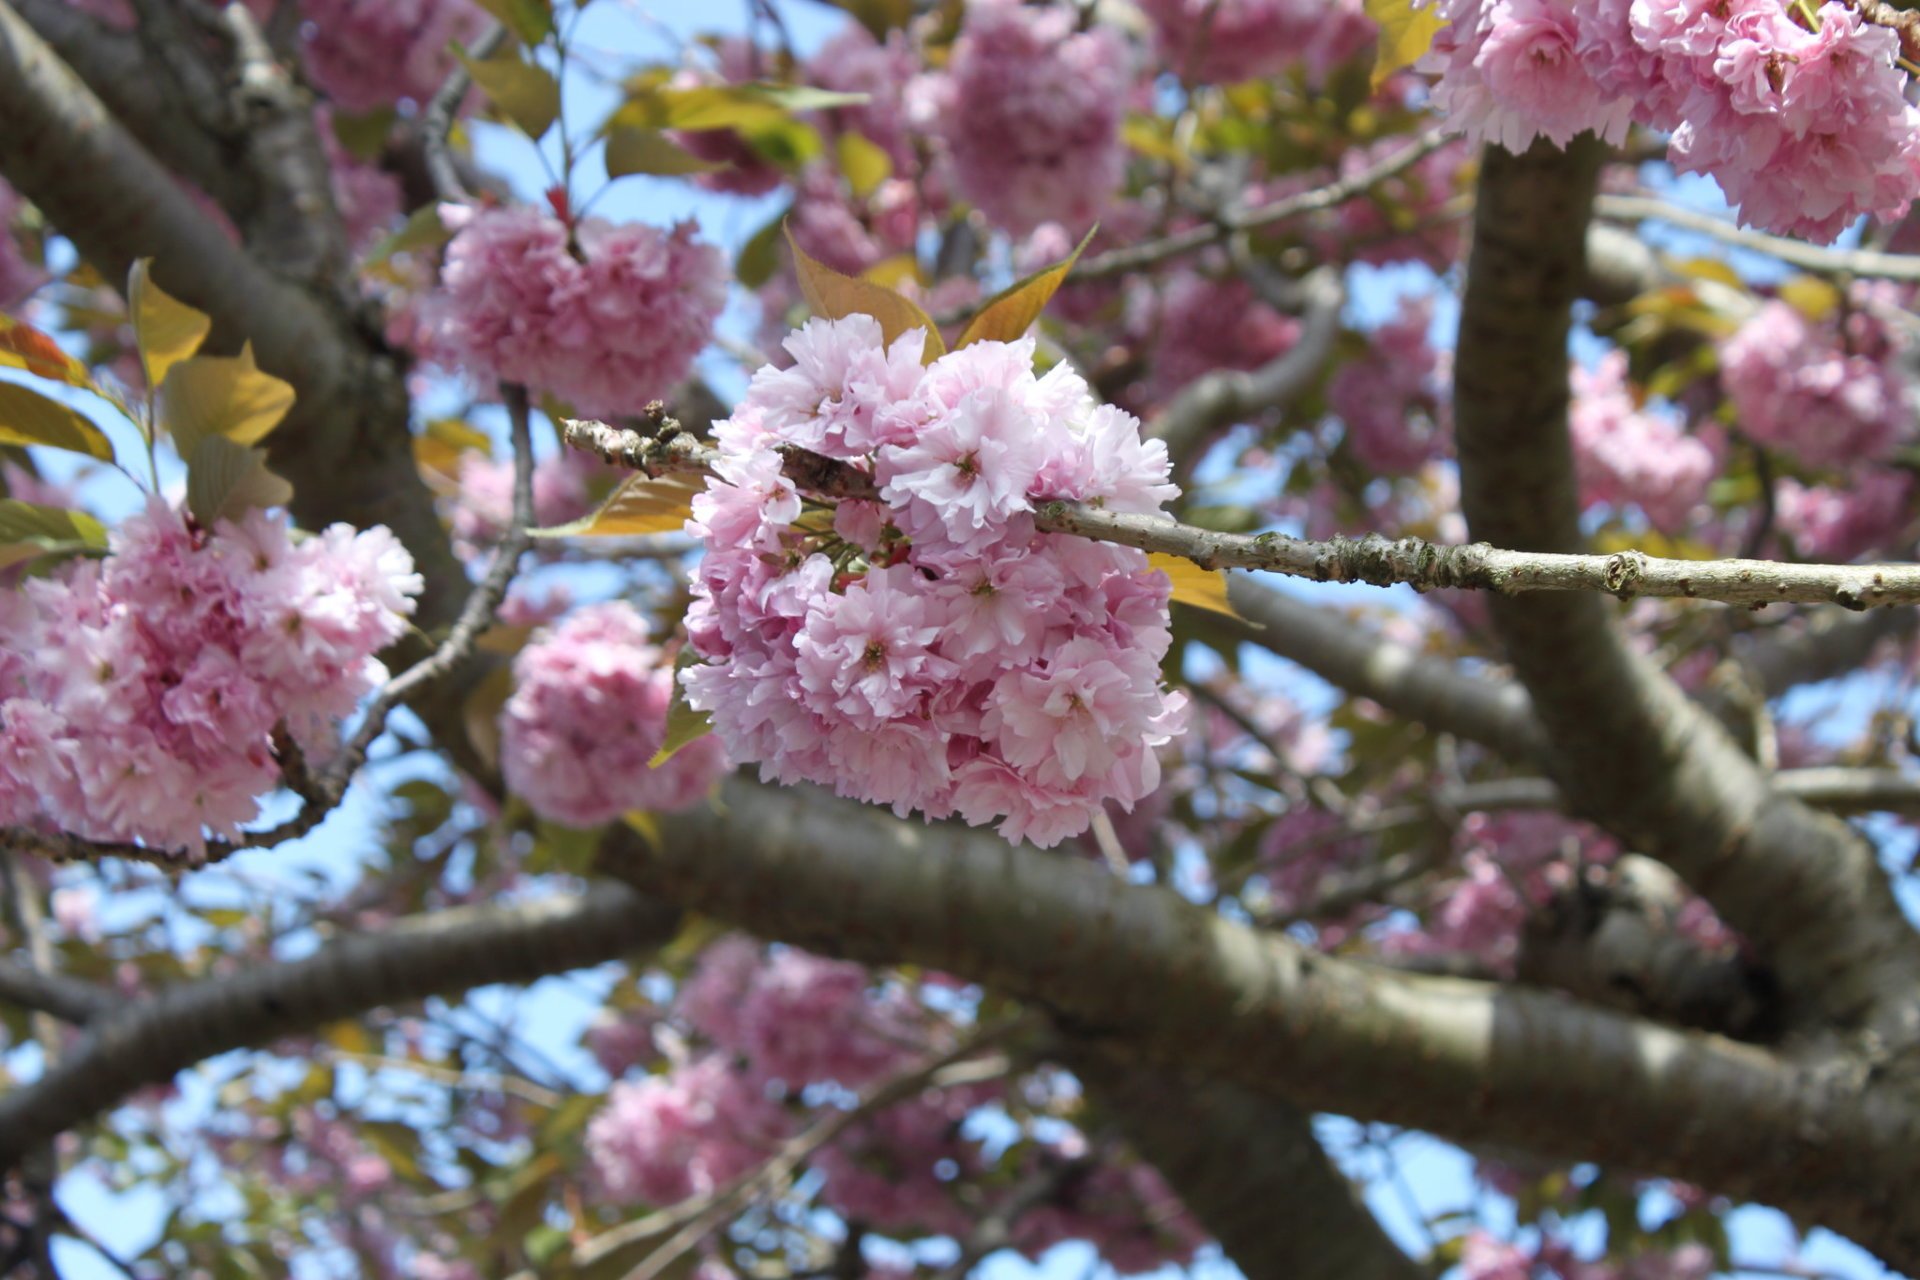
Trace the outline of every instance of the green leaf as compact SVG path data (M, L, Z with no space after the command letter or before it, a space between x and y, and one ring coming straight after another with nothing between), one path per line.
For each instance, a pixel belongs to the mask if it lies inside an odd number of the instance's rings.
M688 703L680 675L685 668L697 664L699 660L690 647L682 649L676 661L673 694L667 718L665 734L661 747L649 761L649 768L659 768L684 746L711 732L712 728L708 713L693 709Z
M452 239L454 233L446 226L441 217L438 202L433 202L423 206L411 214L404 225L376 244L369 254L367 261L369 265L385 262L397 254L429 248L436 248Z
M393 107L380 107L363 113L350 114L335 110L331 117L331 125L335 136L346 150L360 160L371 162L379 158L398 115Z
M689 152L659 131L618 124L609 133L606 140L605 165L610 179L639 174L677 176L714 172L726 167L725 163L705 160Z
M98 390L90 372L84 364L65 352L52 337L24 322L0 313L0 367L18 368L37 376L87 390Z
M108 532L98 520L84 512L29 503L14 499L0 499L0 569L45 555L104 550L108 544Z
M893 168L891 156L882 148L858 133L844 133L836 141L836 153L840 169L855 197L864 200L892 175Z
M546 68L526 62L511 54L482 61L473 59L463 52L459 55L472 77L500 113L530 138L538 140L559 116L561 102L558 82Z
M779 266L779 247L782 229L790 209L783 211L754 233L743 246L735 260L735 277L744 288L755 291L773 277Z
M924 329L927 335L922 360L929 364L947 351L935 323L918 305L898 293L877 284L847 276L810 257L795 241L789 225L786 233L802 292L815 314L833 320L856 314L870 315L879 322L885 344L916 327Z
M551 3L546 0L477 0L480 6L511 30L525 44L538 45L555 32Z
M209 434L198 441L189 460L187 495L189 511L204 525L210 526L220 519L238 520L248 509L286 506L294 495L291 484L267 468L265 450L249 448L223 436Z
M210 331L212 322L208 315L173 298L151 280L151 259L142 258L134 264L129 283L128 298L136 340L150 390L161 387L173 365L194 356Z
M1023 336L1045 308L1097 231L1097 227L1090 229L1067 259L1032 274L990 299L974 316L954 346L958 349L977 341L988 340L1011 342Z
M28 387L8 382L0 382L0 444L45 446L82 454L104 461L112 461L114 449L105 434L90 420L78 411Z
M1364 0L1365 12L1379 27L1371 87L1376 90L1394 73L1413 64L1431 47L1434 38L1444 24L1433 7L1414 9L1411 0Z
M1186 605L1240 619L1241 617L1229 602L1227 576L1225 570L1206 570L1184 558L1164 553L1149 553L1148 558L1151 568L1165 573L1173 583L1172 600Z
M704 482L685 475L671 475L657 478L635 475L626 479L593 514L568 524L529 531L534 538L628 536L678 531L690 515L692 497L704 489Z
M830 4L850 14L878 40L884 43L889 31L906 28L913 16L912 0L826 0Z
M612 116L609 127L625 125L698 131L730 128L749 130L785 122L796 112L866 104L870 95L829 91L816 88L755 82L737 85L645 86Z
M210 435L222 436L241 445L255 445L283 419L296 400L292 385L258 369L249 342L238 357L196 356L171 367L162 387L162 419L182 457L191 460L201 440Z

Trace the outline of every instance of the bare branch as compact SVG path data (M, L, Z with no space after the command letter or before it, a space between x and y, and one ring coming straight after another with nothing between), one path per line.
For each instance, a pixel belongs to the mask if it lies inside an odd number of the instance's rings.
M70 1024L83 1025L122 1006L125 1001L110 990L79 979L0 959L0 1000L26 1008L41 1011Z
M1628 223L1659 221L1684 230L1705 234L1734 247L1751 250L1812 273L1883 279L1909 283L1920 282L1920 256L1818 246L1741 227L1720 218L1649 197L1601 193L1594 199L1594 211L1600 217Z
M421 117L420 138L427 174L439 199L458 200L469 194L451 150L449 140L453 121L461 102L472 88L471 76L464 62L455 62L443 83L426 105ZM484 60L499 48L506 35L506 28L496 20L473 43L468 53L472 59Z

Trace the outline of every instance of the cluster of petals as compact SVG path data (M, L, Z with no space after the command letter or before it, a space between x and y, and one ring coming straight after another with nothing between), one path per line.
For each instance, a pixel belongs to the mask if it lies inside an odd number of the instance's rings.
M607 416L634 411L672 391L709 340L726 296L725 263L716 248L695 241L691 222L666 231L644 224L619 224L589 217L572 226L531 208L473 209L447 206L442 218L459 229L446 250L440 288L422 302L417 322L430 355L482 382L510 381L561 397L584 415Z
M44 821L88 840L137 841L162 850L201 849L207 830L230 839L258 813L258 798L280 782L273 734L282 725L313 762L332 749L336 725L385 674L374 654L401 635L422 583L406 551L384 527L358 533L341 524L295 544L283 517L252 511L241 521L203 530L157 500L115 532L111 552L0 598L0 825Z
M1680 170L1713 175L1745 224L1829 241L1862 214L1897 219L1920 192L1920 113L1904 99L1896 35L1835 0L1822 4L1805 24L1780 0L1592 0L1435 0L1446 23L1420 67L1439 74L1434 103L1470 135L1519 152L1538 136L1563 146L1584 130L1618 142L1632 121L1672 134L1670 157Z
M1636 403L1626 379L1626 354L1613 349L1591 368L1576 365L1571 372L1573 399L1568 416L1582 506L1637 507L1653 526L1665 532L1683 532L1719 470L1718 437L1689 432L1671 417L1651 412Z
M787 340L793 368L760 370L733 416L715 427L722 458L687 527L705 542L687 626L699 663L682 672L691 705L708 713L734 759L759 763L764 780L820 782L857 799L978 825L999 820L1002 835L1050 846L1084 830L1107 799L1127 810L1160 783L1154 749L1184 728L1185 695L1162 689L1159 664L1169 647L1169 582L1136 550L1034 530L1033 510L1052 499L1096 503L1111 511L1154 514L1175 494L1163 445L1140 440L1138 420L1095 399L1067 365L1035 377L1032 341L975 343L922 367L919 329L885 344L873 318L811 321ZM870 476L881 500L811 504L784 472L781 446L813 451Z
M708 1052L665 1074L614 1083L604 1106L586 1128L585 1147L602 1195L611 1203L667 1206L716 1189L760 1164L789 1130L787 1117L754 1081L722 1052Z
M1914 402L1895 366L1896 345L1882 323L1865 311L1853 311L1843 326L1810 321L1798 308L1775 299L1762 305L1720 348L1721 381L1740 428L1748 437L1809 467L1825 468L1885 460L1896 445L1913 435Z
M1161 296L1151 373L1142 392L1149 403L1165 403L1198 378L1217 369L1254 370L1287 353L1300 340L1301 320L1281 313L1261 299L1244 279L1220 279L1185 271L1169 280Z
M455 64L451 44L471 45L487 29L487 12L472 0L300 0L304 60L316 86L340 109L362 113L408 100L423 105L440 87Z
M1793 549L1803 559L1825 562L1848 562L1874 553L1896 550L1896 542L1912 526L1914 484L1911 475L1902 470L1883 467L1859 467L1839 484L1805 484L1791 477L1781 479L1775 490L1775 524L1792 541Z
M1096 1247L1102 1262L1122 1275L1143 1274L1171 1266L1185 1268L1208 1237L1155 1167L1137 1160L1122 1160L1109 1153L1082 1178L1071 1181L1062 1194L1023 1215L1013 1234L1013 1246L1033 1260L1052 1246L1070 1240L1084 1240Z
M1316 82L1371 43L1378 29L1356 0L1219 0L1148 0L1141 6L1153 25L1158 46L1168 67L1185 80L1201 83L1228 83L1273 76L1302 65Z
M1131 78L1127 47L1115 31L1102 25L1078 31L1079 11L1066 3L1024 7L1015 0L973 0L941 85L940 120L951 156L958 192L1001 228L1021 236L1043 223L1057 220L1078 234L1096 220L1124 177L1125 151L1120 134Z
M541 817L573 827L592 827L630 811L674 811L700 802L727 767L723 751L713 737L696 738L656 768L649 765L664 741L673 688L672 665L649 639L646 621L629 603L615 601L576 610L520 651L513 666L515 689L501 713L501 761L507 786Z
M1428 339L1433 317L1431 299L1404 299L1396 315L1373 331L1371 348L1361 357L1341 367L1328 384L1328 402L1345 427L1347 445L1363 467L1382 475L1409 474L1448 451L1451 436L1447 387L1450 376L1450 353L1435 348Z

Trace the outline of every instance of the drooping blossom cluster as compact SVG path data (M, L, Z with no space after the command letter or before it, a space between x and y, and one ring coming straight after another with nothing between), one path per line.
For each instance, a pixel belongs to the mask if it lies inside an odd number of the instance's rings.
M706 343L725 300L725 263L716 249L695 240L692 222L664 231L646 224L613 224L593 217L572 225L528 208L474 210L448 207L442 217L460 228L447 248L440 289L422 301L418 324L431 355L481 381L507 380L562 397L582 414L604 416L634 411L672 391Z
M1742 432L1810 468L1835 468L1885 460L1896 445L1913 436L1914 402L1894 364L1896 345L1886 326L1867 310L1851 310L1843 326L1813 323L1796 307L1777 300L1767 302L1720 347L1721 380Z
M1450 444L1449 396L1450 353L1435 348L1428 339L1433 317L1431 298L1404 299L1396 315L1371 333L1372 346L1364 356L1342 366L1327 386L1329 405L1345 426L1347 444L1361 465L1378 474L1407 474L1447 452Z
M470 45L487 29L487 13L471 0L299 0L304 17L302 40L306 66L315 83L340 110L363 112L409 100L423 105L441 86L455 63L451 43Z
M1368 45L1377 29L1356 0L1339 0L1331 5L1322 0L1148 0L1142 7L1152 22L1160 51L1170 70L1188 80L1203 83L1228 83L1277 75L1295 66L1304 66L1315 81Z
M1774 494L1776 527L1792 539L1793 549L1804 559L1823 562L1847 562L1874 552L1895 550L1894 541L1913 526L1913 478L1903 470L1881 467L1859 467L1837 484L1805 484L1789 476L1779 481Z
M645 619L628 603L617 601L581 608L519 652L513 666L515 689L501 715L501 763L508 787L542 817L574 827L593 827L633 810L671 811L697 804L727 767L723 750L711 736L689 743L658 767L648 764L663 744L673 692L672 666L650 639Z
M336 725L385 674L374 654L401 635L422 583L406 551L384 527L358 533L341 524L295 544L284 517L257 512L205 531L157 500L115 532L111 553L0 598L0 825L44 821L89 840L142 842L155 848L199 850L206 830L230 839L259 812L257 799L280 782L272 734L281 724L313 762L332 750Z
M1158 665L1169 646L1169 581L1133 549L1034 531L1033 509L1052 499L1096 502L1115 512L1156 513L1173 494L1164 446L1141 441L1137 419L1095 401L1085 383L1064 364L1036 378L1032 342L978 342L921 367L922 330L909 331L887 347L873 318L811 321L787 340L794 368L760 370L733 416L715 427L722 457L687 526L706 543L687 624L693 649L705 662L682 673L692 706L707 712L735 760L759 762L764 780L819 782L860 800L981 824L999 820L1002 835L1050 846L1085 829L1104 800L1129 808L1160 782L1154 749L1184 727L1185 695L1162 689ZM870 478L880 500L815 501L784 474L781 446L813 451Z
M1653 526L1668 533L1687 530L1692 512L1705 499L1708 486L1719 471L1717 432L1710 438L1707 428L1691 434L1670 415L1657 414L1637 404L1626 380L1627 362L1624 352L1611 350L1592 368L1576 365L1570 372L1573 399L1568 417L1582 506L1638 507Z
M937 114L951 153L958 191L997 225L1019 236L1050 220L1064 223L1078 235L1096 219L1124 177L1125 151L1119 134L1131 80L1127 48L1113 29L1102 26L1076 31L1077 11L1066 5L1024 6L1013 0L977 0L968 7L962 34L954 47Z
M1829 241L1862 214L1897 219L1920 192L1920 112L1905 102L1896 35L1835 0L1820 5L1807 24L1796 7L1769 0L1656 4L1641 0L1435 0L1446 23L1420 67L1439 75L1434 103L1469 134L1519 152L1538 136L1563 146L1584 130L1618 142L1631 120L1672 134L1670 158L1682 172L1712 174L1745 223Z

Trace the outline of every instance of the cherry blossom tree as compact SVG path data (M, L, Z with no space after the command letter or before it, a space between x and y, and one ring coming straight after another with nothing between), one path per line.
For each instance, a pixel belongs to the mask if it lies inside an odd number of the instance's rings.
M948 1280L1074 1244L1112 1274L1227 1268L1266 1278L1639 1280L1920 1270L1920 940L1912 916L1915 664L1920 12L1882 0L828 0L682 24L612 0L0 0L0 1270L19 1275L346 1276ZM161 1206L128 1246L87 1205L118 1194ZM1459 1176L1412 1186L1400 1162L1410 1149L1451 1151ZM1749 1205L1779 1211L1785 1239L1756 1246Z

